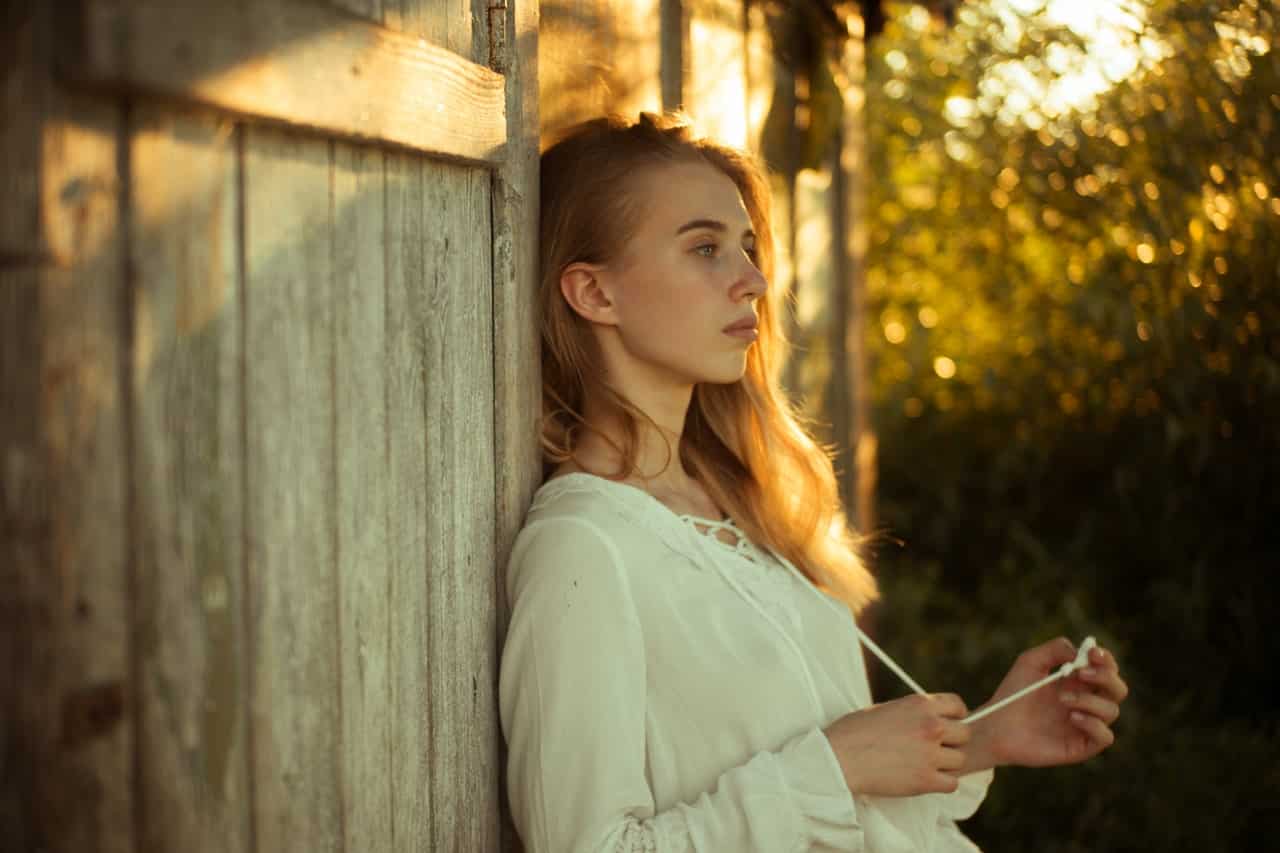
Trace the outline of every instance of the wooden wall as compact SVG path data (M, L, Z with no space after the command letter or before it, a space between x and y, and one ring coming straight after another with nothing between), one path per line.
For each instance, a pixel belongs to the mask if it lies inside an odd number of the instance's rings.
M127 48L93 41L95 31L149 33L165 4L134 3L139 20L119 18L114 4L90 1L60 6L8 4L0 162L9 197L0 217L0 579L6 588L0 632L2 746L0 824L5 849L61 851L502 850L503 842L496 676L505 607L496 575L536 483L537 377L532 307L536 189L536 3L507 3L496 20L483 0L346 0L332 7L296 0L187 8L202 29L182 52L140 39ZM412 109L414 71L450 70L461 93L488 103L496 81L499 149ZM357 102L376 112L366 127L338 128ZM368 66L349 62L355 44Z

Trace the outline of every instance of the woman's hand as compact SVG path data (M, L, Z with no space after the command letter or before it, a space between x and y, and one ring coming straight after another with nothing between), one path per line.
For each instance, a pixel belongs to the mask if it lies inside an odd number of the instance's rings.
M1100 753L1115 741L1111 728L1129 691L1113 655L1099 646L1089 653L1089 667L1049 684L972 724L973 736L963 773L1003 764L1039 767L1078 763ZM1076 657L1076 649L1068 639L1060 638L1028 650L1020 655L987 704L991 704L1042 678Z
M856 794L899 796L954 791L965 756L961 749L970 739L969 727L958 721L966 715L964 703L958 696L947 694L915 695L852 712L838 719L824 730L839 761L850 791Z

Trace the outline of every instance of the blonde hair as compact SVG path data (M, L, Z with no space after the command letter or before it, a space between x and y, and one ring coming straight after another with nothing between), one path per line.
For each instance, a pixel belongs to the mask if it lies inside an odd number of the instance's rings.
M609 384L590 324L567 304L560 289L561 271L574 262L603 264L620 256L626 238L644 212L630 183L644 169L674 162L704 162L722 171L736 183L756 233L757 265L767 280L773 276L774 248L770 217L770 195L764 167L748 153L694 135L689 117L673 111L660 115L642 112L637 123L612 115L577 124L560 134L541 155L540 286L542 381L541 442L545 477L557 464L574 460L579 429L591 430L614 443L584 420L583 405L589 393L625 425L620 467L612 476L621 480L636 472L640 420L653 421ZM696 384L678 449L682 465L753 541L788 559L826 593L846 602L855 613L878 596L875 581L858 556L859 539L850 528L839 498L830 449L818 445L778 382L787 346L780 319L780 296L774 290L758 304L759 338L748 351L744 376L733 384Z

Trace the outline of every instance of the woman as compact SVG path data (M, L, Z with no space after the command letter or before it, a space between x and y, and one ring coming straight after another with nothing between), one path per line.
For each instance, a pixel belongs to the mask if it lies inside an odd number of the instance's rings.
M767 185L760 167L745 154L695 137L681 116L643 114L635 125L613 117L577 125L542 155L540 240L545 482L537 492L506 569L512 613L500 674L501 723L509 746L507 787L515 826L529 851L942 851L975 849L954 824L977 809L997 764L1050 765L1082 761L1106 748L1127 689L1109 652L1094 650L1091 667L968 725L958 696L932 693L873 705L852 614L876 598L876 590L840 508L830 459L803 428L777 385L782 349L776 293L769 292L772 252ZM1075 657L1071 643L1060 638L1023 653L992 697L993 703Z

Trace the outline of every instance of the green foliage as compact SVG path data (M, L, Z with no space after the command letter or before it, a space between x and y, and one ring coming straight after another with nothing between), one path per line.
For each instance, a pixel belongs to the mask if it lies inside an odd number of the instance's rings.
M1056 635L1095 635L1119 654L1132 690L1111 751L1079 768L1006 771L967 830L988 851L1258 850L1258 837L1280 825L1280 692L1276 573L1280 562L1280 10L1274 0L1232 3L1127 2L1112 60L1129 56L1133 71L1107 90L1074 101L1057 97L1063 80L1100 57L1100 43L1021 3L970 2L947 29L906 5L895 7L869 61L872 186L867 335L880 448L879 511L883 526L906 545L881 549L876 559L887 597L875 618L883 638L929 688L956 690L972 705L984 700L1018 650ZM881 694L898 689L881 678Z

